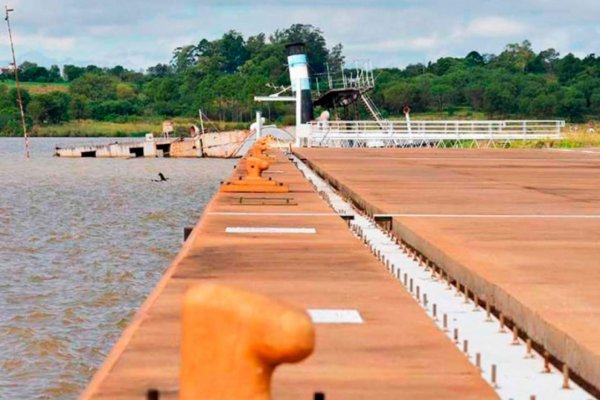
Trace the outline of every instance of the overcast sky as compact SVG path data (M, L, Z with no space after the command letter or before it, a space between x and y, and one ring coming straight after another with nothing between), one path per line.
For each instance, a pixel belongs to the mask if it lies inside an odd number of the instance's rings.
M178 0L7 0L16 11L11 15L19 63L26 59L46 65L71 63L85 65L92 63L103 66L120 64L133 69L144 69L157 63L169 62L173 48L182 45L196 43L202 38L215 39L231 28L240 31L246 36L287 27L294 23L309 23L321 28L330 46L338 42L343 43L347 59L371 59L375 65L383 67L404 66L410 63L424 62L444 56L463 56L472 50L488 53L500 53L505 44L529 39L536 50L553 47L563 54L573 52L579 56L600 51L600 0L382 0L378 1L332 0L310 1ZM10 52L5 26L0 32L0 62L8 62Z

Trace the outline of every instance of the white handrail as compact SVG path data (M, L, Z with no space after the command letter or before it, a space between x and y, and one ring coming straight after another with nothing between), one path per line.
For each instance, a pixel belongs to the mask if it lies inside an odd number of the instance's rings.
M415 143L424 143L432 141L456 140L495 141L526 140L557 139L561 137L561 129L565 126L565 121L559 120L487 120L483 121L451 120L426 121L412 120L409 125L406 121L370 121L315 121L310 123L312 143L316 145L333 145L346 141L359 141L365 143L382 143L386 145L404 144L408 141Z
M424 121L412 120L410 130L406 121L385 121L385 131L381 126L381 122L375 121L314 121L310 123L313 135L328 134L363 134L384 132L395 134L421 133L425 135L436 134L445 134L449 135L456 134L486 134L491 137L500 134L518 134L525 136L532 134L560 134L561 130L565 125L565 121L547 120L530 120L478 121Z

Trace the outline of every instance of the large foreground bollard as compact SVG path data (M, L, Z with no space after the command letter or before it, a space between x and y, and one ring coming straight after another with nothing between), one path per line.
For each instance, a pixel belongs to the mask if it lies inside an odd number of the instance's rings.
M181 354L180 391L180 400L270 400L270 385L273 372L279 364L299 362L311 354L314 348L314 331L312 323L306 312L253 293L211 284L204 284L193 287L186 293L183 304Z

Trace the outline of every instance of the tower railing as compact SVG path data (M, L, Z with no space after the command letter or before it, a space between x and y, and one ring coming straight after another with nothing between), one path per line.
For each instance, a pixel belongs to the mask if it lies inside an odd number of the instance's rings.
M373 88L375 84L375 79L371 62L369 61L360 61L356 60L352 66L342 64L335 66L327 65L327 72L313 76L311 86L318 96L334 89L356 89L362 92L365 92Z

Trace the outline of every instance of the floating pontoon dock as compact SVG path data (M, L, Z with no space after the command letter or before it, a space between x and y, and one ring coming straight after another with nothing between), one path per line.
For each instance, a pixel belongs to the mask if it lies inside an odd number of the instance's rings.
M600 261L600 153L494 150L372 149L296 149L298 168L282 154L265 174L289 186L290 193L266 194L217 193L179 254L132 321L80 399L142 399L150 388L160 391L160 399L177 399L178 386L181 297L186 289L198 282L217 282L261 293L309 309L316 324L316 350L305 362L278 368L273 381L274 399L313 399L314 393L324 393L327 399L463 399L514 398L591 399L571 377L593 392L600 386L599 295ZM316 173L338 189L337 195Z
M274 399L313 399L314 392L324 392L329 399L456 399L496 399L494 391L442 331L438 329L422 309L349 230L347 224L321 198L293 164L281 154L267 173L290 186L289 194L217 194L186 242L180 254L142 307L84 393L81 399L141 399L149 388L159 389L162 399L177 399L181 301L184 291L192 284L205 281L218 282L262 293L308 309L356 310L365 322L348 324L332 323L317 324L316 352L302 364L282 367L275 373Z

